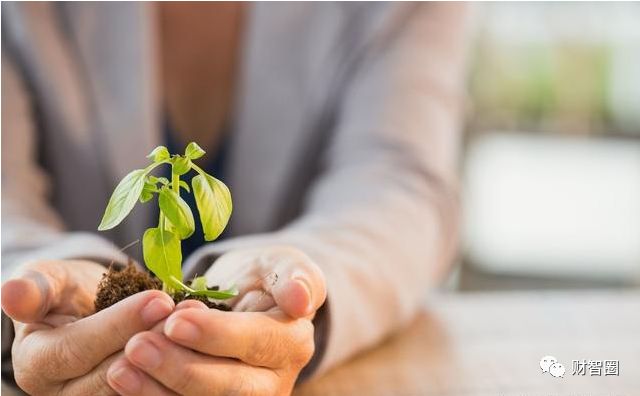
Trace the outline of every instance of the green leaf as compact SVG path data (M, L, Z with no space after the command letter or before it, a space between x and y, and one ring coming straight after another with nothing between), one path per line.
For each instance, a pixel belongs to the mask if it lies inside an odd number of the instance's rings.
M173 233L176 234L175 228L171 222L165 216L164 223L164 229Z
M172 160L172 173L179 175L182 175L188 172L191 168L191 163L190 159L185 157L179 156L175 156Z
M206 277L202 276L194 278L191 284L191 288L197 291L200 290L208 290L207 285L207 281Z
M170 158L170 154L168 150L165 146L158 146L146 157L153 160L153 162L160 162L166 160Z
M153 198L153 192L149 191L151 190L143 189L139 199L140 202L143 203L147 202Z
M190 192L191 191L189 186L184 180L180 180L179 185L183 188L188 192Z
M139 198L140 203L145 203L153 198L153 194L158 192L158 189L156 185L158 179L153 176L149 175L146 179L143 189Z
M147 178L147 183L155 185L160 182L161 183L164 185L166 185L170 182L169 181L166 177L156 177L152 175L148 175Z
M176 285L172 278L182 279L182 273L181 266L182 258L180 241L176 235L160 228L148 228L143 235L143 255L146 266L150 270L163 282L170 285Z
M164 186L160 191L158 200L160 208L163 213L173 226L173 230L177 233L180 239L185 239L192 235L195 229L194 218L188 204L174 191Z
M220 300L227 299L235 297L240 293L238 291L235 287L227 290L195 290L194 292L190 292L190 294L195 295L205 296L209 298Z
M190 295L203 296L214 299L221 300L232 298L238 295L239 293L238 289L235 286L230 289L226 290L196 290L186 285L176 277L171 278L172 283L171 284L178 289L181 289L189 293Z
M142 169L138 169L131 172L122 179L115 189L108 203L104 214L98 229L101 231L108 230L116 226L128 215L135 205L141 194L145 184L145 180L146 170Z
M201 157L206 153L197 143L193 142L192 142L190 143L189 143L185 150L185 157L189 158L190 159L197 159Z
M221 181L205 173L201 173L192 178L192 185L196 203L199 213L206 241L210 241L214 240L222 233L228 222L232 212L232 203L230 191L226 185Z
M158 192L158 191L157 184L156 186L157 181L154 182L149 178L153 176L149 176L145 182L144 189L143 191L146 190L150 192Z

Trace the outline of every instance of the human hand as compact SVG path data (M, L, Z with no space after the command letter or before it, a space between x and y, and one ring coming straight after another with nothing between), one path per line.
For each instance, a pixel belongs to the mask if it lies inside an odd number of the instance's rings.
M220 284L223 288L235 283L241 294L231 301L235 313L208 309L200 302L186 301L178 305L176 311L167 319L163 330L142 332L131 339L125 348L125 358L119 359L109 369L108 380L114 389L123 395L171 395L175 394L192 395L236 394L241 395L276 395L289 394L299 373L313 355L314 347L312 317L324 301L326 296L324 276L320 270L308 257L298 250L286 247L233 251L221 257L207 274L210 284Z
M159 291L149 291L137 294L93 315L95 295L98 283L105 270L104 266L94 262L77 260L41 261L28 265L13 279L6 282L2 287L2 307L6 314L13 319L15 330L12 352L14 373L17 384L29 394L45 395L54 394L77 395L108 395L115 394L106 382L106 373L109 366L121 354L126 343L134 334L151 328L173 311L174 305L170 297Z

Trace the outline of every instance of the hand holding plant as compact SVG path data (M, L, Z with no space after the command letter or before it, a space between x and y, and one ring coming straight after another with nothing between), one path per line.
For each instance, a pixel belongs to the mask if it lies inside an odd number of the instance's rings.
M12 360L15 379L20 388L32 395L62 394L67 395L100 395L113 393L108 384L103 381L112 362L122 355L126 343L136 334L154 327L174 310L174 303L169 296L158 290L145 291L92 315L96 286L104 270L104 266L94 262L79 260L44 260L27 264L2 286L2 308L13 319L15 334L12 349Z
M156 194L160 211L157 226L147 230L142 238L145 264L161 281L165 291L171 293L173 298L158 290L143 291L94 314L91 304L97 281L105 268L95 263L66 261L38 263L32 274L3 286L3 307L14 319L28 322L16 324L16 339L14 343L16 376L21 387L35 394L61 393L70 394L109 394L111 388L124 395L165 394L194 395L235 392L241 394L289 394L300 371L312 356L314 348L312 317L326 298L324 275L308 256L293 247L277 246L232 251L222 256L205 274L188 284L182 280L180 242L193 234L194 216L180 195L180 189L194 193L206 240L214 240L223 231L231 212L230 193L222 182L205 173L191 161L201 156L201 150L193 143L182 156L171 156L162 146L151 153L152 163L147 168L133 171L120 182L109 202L100 229L112 229L125 218L138 201L148 203ZM208 309L201 301L185 300L174 309L173 300L179 294L202 298L226 299L236 313ZM172 165L172 180L150 175L161 164ZM34 306L24 307L23 302L6 296L24 295L25 289L34 295L26 301L43 300ZM228 290L211 290L207 285L206 278L220 285L238 285ZM189 186L179 178L191 169L198 173ZM43 350L57 351L55 355L42 354Z
M233 312L208 309L198 301L189 300L179 303L160 331L144 331L134 336L126 345L124 357L117 359L110 368L107 378L109 383L120 395L193 395L216 394L261 395L286 395L290 393L301 369L306 365L314 352L314 327L311 321L326 296L324 276L315 263L305 254L296 248L285 246L271 246L256 248L235 250L221 256L205 275L210 280L222 285L236 283L241 293L229 301Z

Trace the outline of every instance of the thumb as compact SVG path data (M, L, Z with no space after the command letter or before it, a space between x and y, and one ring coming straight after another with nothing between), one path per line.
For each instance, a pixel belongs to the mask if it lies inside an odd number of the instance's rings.
M2 301L2 308L8 316L17 321L25 323L30 323L42 320L53 306L55 306L59 295L59 282L49 274L40 270L28 270L21 277L7 281L2 287L1 293Z
M17 321L25 323L40 322L50 312L67 315L83 316L93 311L93 302L97 285L105 270L103 266L97 263L83 260L48 260L36 262L26 265L16 277L3 285L1 292L3 309L8 316Z
M296 249L287 248L277 254L273 255L270 261L273 265L272 270L278 277L271 290L271 294L275 302L282 311L294 318L300 318L312 315L324 303L326 296L326 288L324 275L320 269L307 255Z

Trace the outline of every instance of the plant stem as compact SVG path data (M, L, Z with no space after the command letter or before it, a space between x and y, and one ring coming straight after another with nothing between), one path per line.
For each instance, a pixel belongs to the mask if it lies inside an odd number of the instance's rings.
M169 160L164 160L164 161L153 163L148 166L144 169L145 173L145 174L149 174L153 169L162 164L170 163Z
M171 279L185 291L192 295L203 296L215 299L221 300L228 299L234 297L238 295L238 290L234 287L228 290L195 290L181 282L180 280L172 276Z
M179 185L180 179L179 181L180 177L177 173L172 173L172 179L171 183L173 191L180 195L180 183Z
M192 163L191 166L192 169L197 170L195 171L201 175L205 175L206 173L197 165Z

